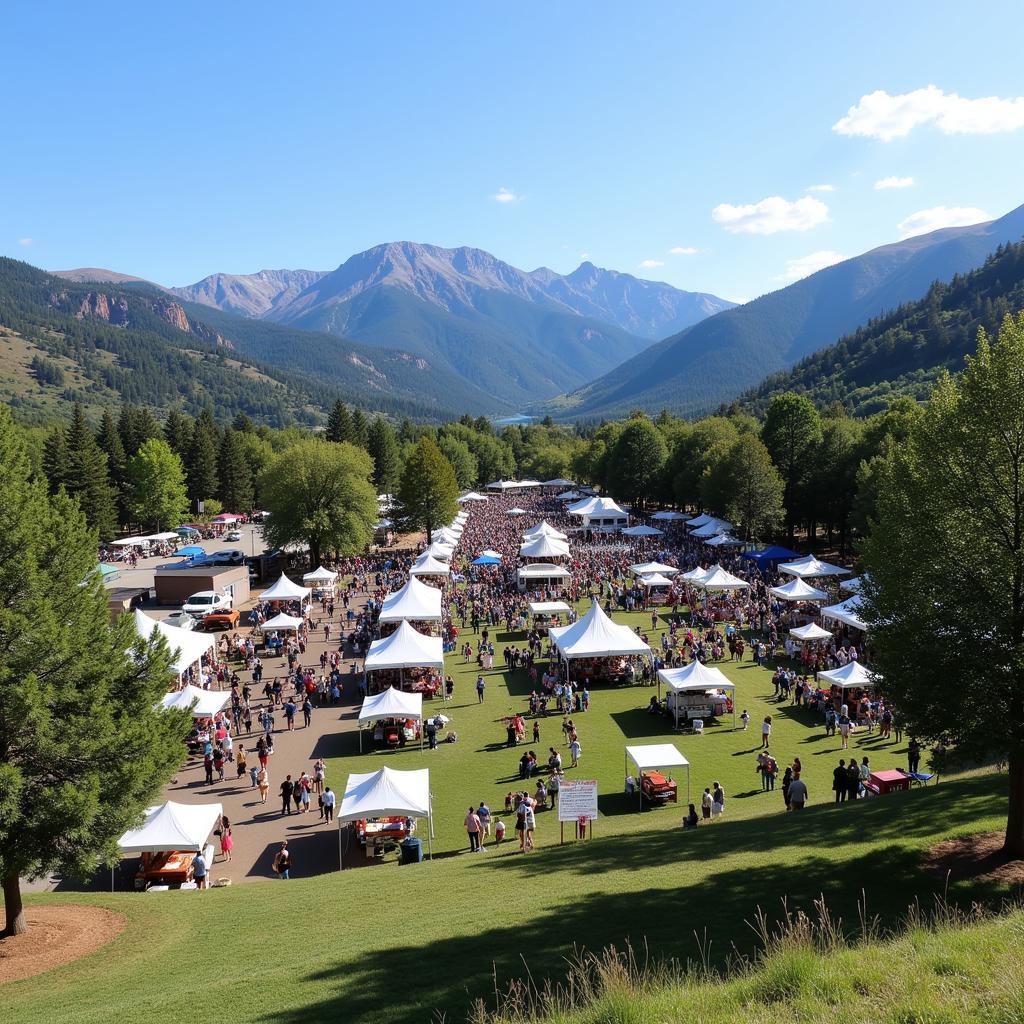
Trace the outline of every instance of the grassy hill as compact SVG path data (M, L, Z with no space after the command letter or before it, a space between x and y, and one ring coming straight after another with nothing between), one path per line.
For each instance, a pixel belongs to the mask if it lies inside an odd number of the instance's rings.
M924 399L942 369L957 373L963 366L965 356L974 352L979 327L994 336L1004 315L1024 309L1024 244L1002 246L979 269L954 278L949 284L935 283L924 298L877 319L798 363L792 370L771 376L739 399L751 412L763 413L774 394L788 390L805 394L820 407L839 400L854 415L870 415L885 408L899 394Z
M801 814L743 821L727 820L686 834L675 828L591 841L530 854L465 855L407 867L390 866L198 893L47 896L34 899L95 903L125 913L129 926L109 947L45 976L4 986L4 1019L12 1024L49 1024L58 1019L84 1024L220 1023L227 1011L237 1020L290 1024L325 1019L413 1024L441 1010L449 1021L462 1020L476 997L494 1004L494 992L529 969L535 981L562 976L573 951L629 942L654 956L699 957L699 934L712 966L724 967L734 948L748 954L758 943L749 925L759 905L773 921L787 896L789 910L808 909L821 894L852 935L857 932L857 900L865 897L869 913L894 923L916 896L928 904L944 882L921 871L920 853L946 834L998 827L1007 799L1002 778L983 776L836 809L825 805ZM701 1020L789 1022L804 1000L824 1003L856 1020L1015 1020L1015 1016L963 1017L881 1013L886 997L893 1012L917 998L925 1009L932 993L919 987L888 989L875 969L884 952L822 964L783 965L726 992L719 1017L708 1012ZM930 967L934 985L946 979L970 1001L997 988L1019 1000L1019 988L1002 986L999 963L985 970L960 947L928 947L912 935L907 944ZM642 1010L631 998L629 1007L579 1017L580 1021L665 1021L676 1016ZM949 891L954 900L1000 897L1001 887L953 882ZM1019 918L979 962L1014 943ZM697 1007L718 1007L716 992L707 988ZM860 1001L870 996L879 1016L860 1011ZM663 1010L674 997L668 993L653 1005ZM732 1015L747 1002L747 1015Z

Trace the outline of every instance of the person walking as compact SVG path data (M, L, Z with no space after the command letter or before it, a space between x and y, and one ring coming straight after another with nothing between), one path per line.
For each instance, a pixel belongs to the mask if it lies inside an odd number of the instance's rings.
M222 857L225 862L231 862L232 858L233 840L232 830L230 824L223 826L220 839L221 853Z
M808 789L805 782L801 778L799 773L794 773L788 792L789 807L793 811L798 811L803 809L808 798Z
M261 803L266 805L270 782L268 768L261 766L257 775L257 785L260 793Z
M247 757L244 745L239 744L236 754L236 764L237 778L240 779L246 774L247 764Z
M472 805L470 805L466 816L464 820L464 824L468 833L470 852L478 852L480 848L480 836L481 822Z
M846 767L844 759L840 759L838 765L833 772L833 784L832 788L835 793L835 803L840 803L845 801L846 797Z
M193 878L199 890L205 890L207 887L207 876L208 870L205 855L200 851L194 856L192 864L193 874Z
M792 766L787 766L783 778L781 787L785 806L787 811L791 809L791 803L790 790L793 779L793 771Z
M313 705L311 700L307 693L302 705L302 710L305 728L309 728L311 724Z
M289 773L281 784L279 788L282 801L282 815L287 814L292 814L292 809L293 787L292 777Z
M326 787L322 796L322 801L323 819L327 822L333 822L334 818L334 810L336 802L336 794L328 787Z
M280 879L290 879L290 871L292 866L292 862L287 840L281 842L281 847L275 856L273 864L273 869Z
M578 738L574 738L569 745L569 750L571 758L571 767L578 767L579 760L581 753L581 745Z
M772 715L766 715L763 721L761 729L762 733L762 748L768 749L772 728Z
M484 703L484 698L485 682L483 676L479 675L476 684L476 690L478 698L478 703Z
M479 819L481 827L481 843L483 838L489 837L491 833L491 813L489 808L484 801L481 801L476 811L477 816Z
M713 785L712 794L712 819L717 819L724 813L725 799L725 795L724 790L719 782L715 781Z
M525 844L526 850L532 850L536 847L534 837L536 826L535 810L533 803L528 797L524 797L524 801L526 806L526 837Z

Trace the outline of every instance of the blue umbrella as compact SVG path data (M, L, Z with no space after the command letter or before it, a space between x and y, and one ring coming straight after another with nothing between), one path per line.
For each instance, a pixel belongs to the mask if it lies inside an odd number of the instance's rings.
M206 551L203 547L196 545L190 545L178 549L176 555L189 557L202 556L206 555Z
M502 560L497 557L483 555L472 561L471 565L480 566L489 566L500 565Z

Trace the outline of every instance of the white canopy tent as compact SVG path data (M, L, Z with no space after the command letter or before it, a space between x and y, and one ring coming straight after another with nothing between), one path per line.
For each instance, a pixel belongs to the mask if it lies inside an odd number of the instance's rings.
M733 575L717 564L710 568L701 580L696 581L698 587L707 591L717 590L722 591L731 591L749 588L749 583Z
M524 558L536 558L548 560L569 557L570 550L567 542L556 538L545 536L539 536L524 543L520 550L520 556Z
M562 493L557 496L558 500L567 501L574 501L579 499L580 495L578 491L573 490L569 490Z
M438 636L428 636L415 629L408 620L403 620L396 631L388 636L372 642L364 660L364 671L369 672L378 670L426 667L444 670L443 640Z
M527 604L532 615L570 614L571 609L567 603L561 601L544 601L540 602L530 602Z
M658 768L687 767L687 803L691 799L690 763L673 744L628 745L625 749L625 775L629 774L628 762L632 761L639 773ZM637 787L640 798L640 807L642 810L642 790L638 783Z
M383 601L379 621L383 623L408 621L442 621L442 595L440 590L423 583L415 577L411 577L407 583L399 590L388 594Z
M227 704L230 695L228 691L205 690L190 684L182 689L165 695L161 700L160 704L165 709L180 709L190 711L194 718L211 718Z
M808 555L803 558L793 562L779 564L778 568L780 572L806 579L820 577L844 575L849 575L851 571L842 567L822 561L812 555Z
M321 565L316 569L303 575L303 583L307 583L312 587L323 589L329 587L333 587L337 581L338 573L331 570L327 569Z
M526 510L518 507L514 507L506 510L506 515L516 517L528 514L527 513Z
M733 528L731 523L723 520L713 519L691 531L691 536L698 539L709 539L728 532Z
M711 571L698 566L693 569L681 574L680 578L696 585L698 585L708 574Z
M728 533L722 533L710 538L705 541L706 546L713 547L738 547L742 546L744 542Z
M651 656L650 647L628 626L615 623L607 616L595 599L586 614L576 622L563 627L553 627L548 631L552 641L562 658L566 660L588 657L606 657L640 655Z
M517 570L517 577L520 582L528 587L532 581L543 580L553 580L560 581L560 585L564 586L571 577L570 571L563 566L550 563L539 562L526 565Z
M309 600L312 589L300 586L283 574L278 580L260 595L260 599L264 601L294 601L305 602Z
M429 770L398 771L385 766L375 772L350 774L337 816L339 824L339 859L341 855L340 824L356 820L391 816L426 818L428 822L428 851L432 857L433 824L432 819L432 802L429 784Z
M420 557L427 555L440 561L449 562L454 554L454 545L438 541L434 541L422 552Z
M149 544L150 538L146 536L138 536L115 540L110 542L110 546L117 547L144 547Z
M191 630L185 630L151 618L137 608L134 612L134 624L140 636L147 640L155 633L165 638L173 660L173 670L180 676L192 665L199 661L206 652L216 648L216 639L212 634Z
M148 540L155 542L161 542L181 539L176 531L165 531L149 535Z
M407 693L399 689L389 687L379 693L365 698L358 716L359 723L372 722L390 719L417 720L421 722L420 737L421 750L423 745L423 731L422 727L423 713L423 693ZM360 753L363 748L363 729L359 728Z
M623 536L634 537L646 537L663 536L665 532L649 525L640 524L635 526L625 528L621 531Z
M814 642L829 640L833 634L815 623L809 623L803 626L791 629L788 634L801 642Z
M820 602L828 600L829 595L825 592L810 586L801 577L797 577L788 583L780 586L770 588L770 593L787 602Z
M526 541L535 539L544 536L563 541L568 539L566 534L549 525L546 520L542 520L539 524L523 533L523 540Z
M687 519L686 526L693 528L698 528L715 521L715 518L707 513L703 513L696 517L688 520Z
M629 567L632 573L637 576L644 576L656 573L666 576L672 576L679 573L678 568L657 562L642 563L634 564Z
M432 538L436 541L453 547L457 545L463 532L461 528L457 529L453 529L449 527L444 527L437 530L433 531Z
M575 486L575 482L564 478L556 478L542 482L542 486L556 488L571 488Z
M220 822L223 814L222 803L196 804L185 804L169 801L163 804L146 808L144 823L137 828L127 831L119 838L118 845L121 853L126 855L175 851L188 851L201 852L205 847L210 835Z
M837 621L861 631L867 630L868 626L860 614L863 604L863 600L860 595L855 594L838 604L823 607L821 611L822 618Z
M303 626L304 618L289 615L285 613L279 613L256 627L262 632L277 631L287 631L297 632Z
M667 522L675 522L686 518L685 514L672 510L660 510L651 515L652 521Z
M480 553L482 557L503 558L503 555L499 552L493 549L485 549Z
M865 669L859 662L853 661L838 669L818 672L818 680L825 680L830 684L843 689L859 687L864 688L872 688L879 677Z
M707 666L696 660L683 667L658 670L659 692L661 683L674 692L728 690L734 694L736 687L721 670L714 667ZM736 716L735 701L733 701L733 729L736 729ZM675 707L675 725L678 729L679 722L678 705Z
M640 585L646 588L659 587L663 586L667 587L672 585L672 580L660 573L654 573L639 577Z
M450 566L436 558L426 551L415 560L410 570L410 577L427 576L449 576L451 572Z
M852 594L860 594L868 576L864 575L840 581L840 589Z
M459 503L478 502L485 502L488 500L487 496L477 493L479 492L472 491L457 499Z

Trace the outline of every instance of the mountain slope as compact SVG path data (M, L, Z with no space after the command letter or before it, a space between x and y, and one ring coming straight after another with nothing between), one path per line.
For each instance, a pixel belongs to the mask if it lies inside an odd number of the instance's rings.
M1005 314L1024 310L1024 244L1001 246L979 269L932 286L924 298L870 322L852 334L802 360L791 370L773 375L739 398L742 405L755 413L763 412L773 395L785 390L805 394L821 407L838 400L854 415L870 415L885 408L899 394L923 400L942 369L959 372L967 355L974 352L979 326L994 337Z
M286 304L325 275L325 271L293 270L262 270L252 275L213 274L190 286L168 289L183 300L217 308L229 312L251 317L261 317L281 305Z
M566 416L611 417L637 407L656 412L663 408L690 415L709 411L771 374L792 364L885 311L921 297L935 280L946 280L977 267L1001 244L1017 240L1024 235L1024 206L997 220L964 228L945 229L883 247L825 269L783 289L717 315L655 345L595 382L547 406L552 411Z
M101 268L78 268L70 270L51 272L53 276L77 283L88 282L114 283L119 284L138 283L162 290L168 290L146 279Z

